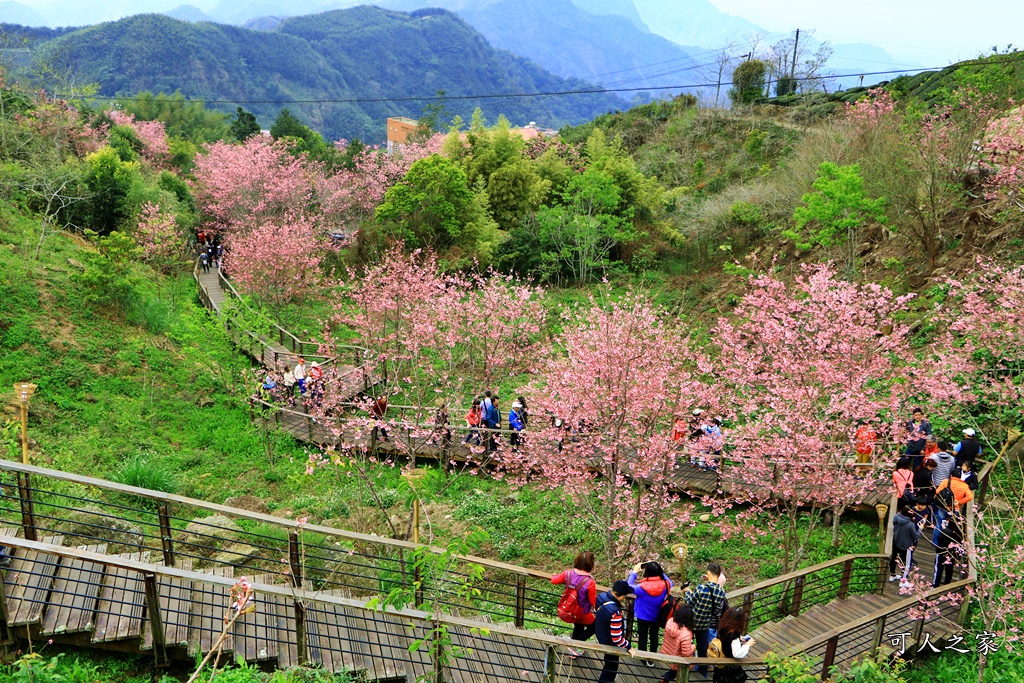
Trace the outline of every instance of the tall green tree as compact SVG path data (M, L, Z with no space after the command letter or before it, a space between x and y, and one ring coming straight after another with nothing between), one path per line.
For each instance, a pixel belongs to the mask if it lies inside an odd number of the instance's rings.
M260 133L260 128L255 115L238 106L235 117L231 121L229 128L230 133L233 138L239 142L243 142L247 139Z
M573 280L585 282L607 271L611 263L609 258L614 248L624 242L636 239L637 233L633 225L632 206L623 211L620 206L622 198L621 191L612 177L599 171L592 169L572 178L562 196L563 204L551 207L541 207L536 216L540 239L544 249L543 259L551 266L555 264L567 270Z
M133 184L139 176L139 171L136 163L123 161L116 150L110 147L104 147L87 157L87 169L83 179L90 195L88 201L83 203L84 225L102 236L109 234L125 223L127 219L131 217L133 208L129 196Z
M469 188L466 174L457 164L439 155L432 155L413 163L403 180L388 190L383 201L376 211L376 219L393 228L393 234L409 243L441 249L460 243L472 246L472 236L466 230L478 212L478 207Z
M750 59L740 64L733 73L732 78L734 85L728 93L733 105L741 105L753 103L761 97L765 89L767 66L762 60Z

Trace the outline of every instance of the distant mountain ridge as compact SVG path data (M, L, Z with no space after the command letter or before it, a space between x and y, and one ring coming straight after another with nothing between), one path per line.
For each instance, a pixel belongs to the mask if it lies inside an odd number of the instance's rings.
M79 81L98 81L101 96L131 95L142 90L182 93L209 101L227 101L221 108L234 112L230 101L255 102L247 105L266 128L284 105L331 139L356 137L374 143L382 141L387 116L420 116L424 101L386 102L388 98L433 97L440 89L453 97L491 93L523 93L594 89L588 82L561 78L518 56L496 49L454 13L438 9L406 14L369 6L361 7L287 19L271 32L210 23L189 23L161 15L142 15L80 29L38 44L35 49L58 51L74 70ZM480 105L490 121L503 112L518 126L531 121L554 127L587 120L624 103L611 93L560 97L448 100L447 113L468 119L474 107ZM333 100L328 102L306 102L302 100Z

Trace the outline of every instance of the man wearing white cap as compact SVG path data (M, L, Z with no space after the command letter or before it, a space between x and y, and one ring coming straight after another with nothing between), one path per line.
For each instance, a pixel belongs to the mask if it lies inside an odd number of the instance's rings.
M982 448L980 443L976 439L976 431L972 428L967 428L963 430L963 439L954 446L953 451L956 456L956 466L958 469L962 462L969 461L973 464L975 460L981 453Z

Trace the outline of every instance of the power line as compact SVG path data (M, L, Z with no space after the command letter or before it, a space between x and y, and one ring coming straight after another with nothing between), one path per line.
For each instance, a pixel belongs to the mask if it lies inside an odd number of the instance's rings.
M207 100L200 98L190 101L208 104L279 104L360 104L379 103L453 101L502 99L524 99L528 98L604 94L626 92L681 90L714 86L718 83L701 82L675 85L611 88L600 88L529 93L488 93L468 95L447 95L364 98L269 100ZM930 71L940 71L954 65L917 68L809 76L799 79L803 82L869 76L918 73ZM135 101L136 97L110 96L87 96L54 94L58 97L70 97L76 99L100 101ZM1023 53L1011 59L963 62L956 66L986 66L998 64L1020 62L1024 57ZM737 85L732 81L720 84L726 86Z

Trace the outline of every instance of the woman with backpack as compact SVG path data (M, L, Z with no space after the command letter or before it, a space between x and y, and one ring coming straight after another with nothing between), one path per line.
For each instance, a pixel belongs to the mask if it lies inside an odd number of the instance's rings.
M634 613L638 626L638 650L657 652L659 644L659 627L657 623L659 612L668 599L672 583L658 562L652 561L635 566L628 578L628 582L635 592ZM651 660L647 660L647 665L652 667L656 664ZM642 574L642 578L638 578Z
M719 621L718 634L720 657L727 658L742 659L747 657L751 646L755 643L754 639L745 633L747 626L746 616L741 608L728 608ZM747 680L747 675L742 666L736 665L715 665L713 679L714 683L741 683Z
M693 657L695 653L694 640L694 614L692 609L683 602L676 604L674 614L666 621L664 639L660 652L666 655L682 657ZM660 678L665 683L676 680L678 665L673 664L669 670Z
M911 467L911 462L910 458L906 456L902 456L898 461L892 476L898 498L903 498L910 500L915 498L914 481L914 473Z
M578 554L574 561L573 568L552 577L551 581L553 585L566 585L565 590L558 604L558 616L562 621L573 624L572 640L585 641L595 634L595 608L597 597L596 582L591 574L596 564L596 558L593 552L585 551ZM581 650L569 649L570 655L575 658L582 654Z

